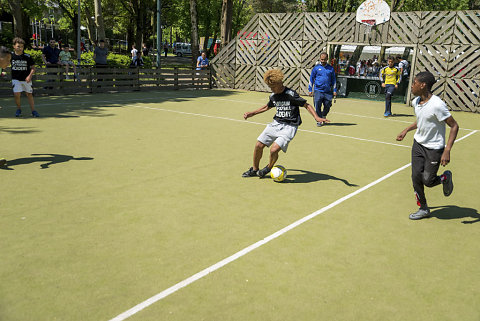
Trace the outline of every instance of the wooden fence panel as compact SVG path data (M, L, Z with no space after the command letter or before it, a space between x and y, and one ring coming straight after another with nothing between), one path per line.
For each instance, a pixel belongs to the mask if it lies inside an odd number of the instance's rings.
M302 51L302 41L284 41L280 43L279 58L279 65L287 67L301 67Z
M355 37L355 13L350 13L346 14L340 13L331 13L329 21L329 25L328 41L337 42L343 42L347 43L349 42L353 42Z
M453 44L480 44L480 11L475 11L458 11L456 17Z
M469 45L453 45L450 47L450 51L448 63L448 69L447 76L453 78L459 78L480 79L480 53L479 46Z
M287 14L281 18L281 32L280 39L287 41L298 41L303 40L304 22L304 15L299 13L293 14Z
M455 25L455 21L456 13L446 11L442 12L436 11L430 12L421 12L419 43L426 44L439 44L446 45L452 43L452 37Z
M303 41L302 46L302 51L301 58L302 56L301 67L303 68L312 69L315 65L316 61L319 61L321 52L326 50L327 46L327 42L311 41Z
M436 76L447 77L447 66L446 62L449 58L449 54L450 46L436 45L419 45L418 47L417 58L415 66L415 74L422 71L431 71Z
M235 77L235 89L252 90L254 90L256 85L255 86L256 66L248 65L241 65L237 64L236 68Z
M231 89L235 88L235 70L234 65L226 64L215 64L211 66L212 73L213 85L217 88L231 88Z
M329 33L328 34L329 19L330 13L305 13L304 29L303 34L303 40L318 41L327 41Z
M387 40L388 43L395 43L414 44L418 43L419 34L420 30L420 12L392 12L391 17L389 23L388 35Z
M480 80L462 79L458 79L450 78L446 80L445 93L443 98L449 108L459 111L460 110L465 111L476 112L480 112L479 101L480 92L479 88L480 84Z
M276 67L280 64L279 58L279 53L280 41L276 40L258 40L257 54L256 59L256 64L258 65Z
M278 14L259 14L259 35L266 38L274 40L283 40L281 34L282 24L283 18L288 15L285 13Z

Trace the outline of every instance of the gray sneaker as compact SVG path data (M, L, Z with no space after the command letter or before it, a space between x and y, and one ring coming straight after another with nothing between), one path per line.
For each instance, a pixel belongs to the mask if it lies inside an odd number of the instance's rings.
M429 217L430 215L430 211L427 207L427 209L418 208L420 209L416 212L409 215L409 218L412 220L417 220Z
M261 178L265 177L269 172L270 174L270 170L271 170L268 166L267 164L267 166L257 172L257 175Z
M443 192L445 196L447 196L451 195L454 186L453 185L452 175L451 171L447 170L442 174L446 177L445 178L442 183L443 187Z
M324 126L324 122L317 122L317 127L321 127Z

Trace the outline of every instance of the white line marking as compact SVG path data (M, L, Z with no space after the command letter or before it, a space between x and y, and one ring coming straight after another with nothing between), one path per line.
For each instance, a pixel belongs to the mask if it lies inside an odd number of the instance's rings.
M122 321L137 313L151 305L187 286L230 263L244 256L250 252L262 246L304 223L312 219L330 209L374 186L403 170L411 166L411 162L389 173L361 188L308 215L300 219L278 231L251 245L220 261L161 292L140 303L110 320L111 321ZM460 141L476 133L478 131L476 130L456 140Z
M367 185L345 196L322 208L300 219L278 231L251 245L197 273L182 281L159 293L140 303L110 320L111 321L122 321L137 313L151 305L183 288L215 271L273 240L304 223L351 198L403 170L409 167L411 164L409 163L397 169Z
M181 111L167 109L154 107L150 107L139 105L128 105L128 107L147 109L183 114L195 116L199 116L208 118L212 118L226 120L238 122L248 123L265 126L267 124L245 120L235 119L224 117L208 115ZM356 140L383 144L401 147L410 148L410 146L380 141L360 138L349 136L335 134L323 132L314 131L310 130L298 129L298 131L307 132L322 135L327 135L336 137Z
M262 103L249 101L228 99L208 96L163 96L161 97L138 98L132 99L112 100L108 100L85 102L63 103L56 103L34 104L37 106L67 105L80 105L98 103L120 103L128 101L138 101L157 100L180 99L182 98L187 99L202 98L216 100L227 101L247 104L262 105ZM333 114L337 114L356 117L367 118L379 120L385 120L394 122L409 123L413 122L399 120L388 118L387 119L383 118L370 116L339 112L332 110L331 113ZM475 129L461 128L459 130L475 131ZM16 106L8 106L5 108L16 108Z

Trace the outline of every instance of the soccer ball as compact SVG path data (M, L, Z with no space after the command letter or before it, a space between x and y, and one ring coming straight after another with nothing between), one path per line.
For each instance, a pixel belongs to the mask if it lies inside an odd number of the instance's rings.
M287 176L287 171L284 167L280 165L276 165L271 169L270 174L271 178L276 182L282 182Z

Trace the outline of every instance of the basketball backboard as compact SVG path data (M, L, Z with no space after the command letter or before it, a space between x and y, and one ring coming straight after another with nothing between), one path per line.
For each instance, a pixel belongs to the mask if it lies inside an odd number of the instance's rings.
M358 8L356 14L356 21L360 23L372 26L387 22L390 18L390 7L385 1L381 0L365 0Z

